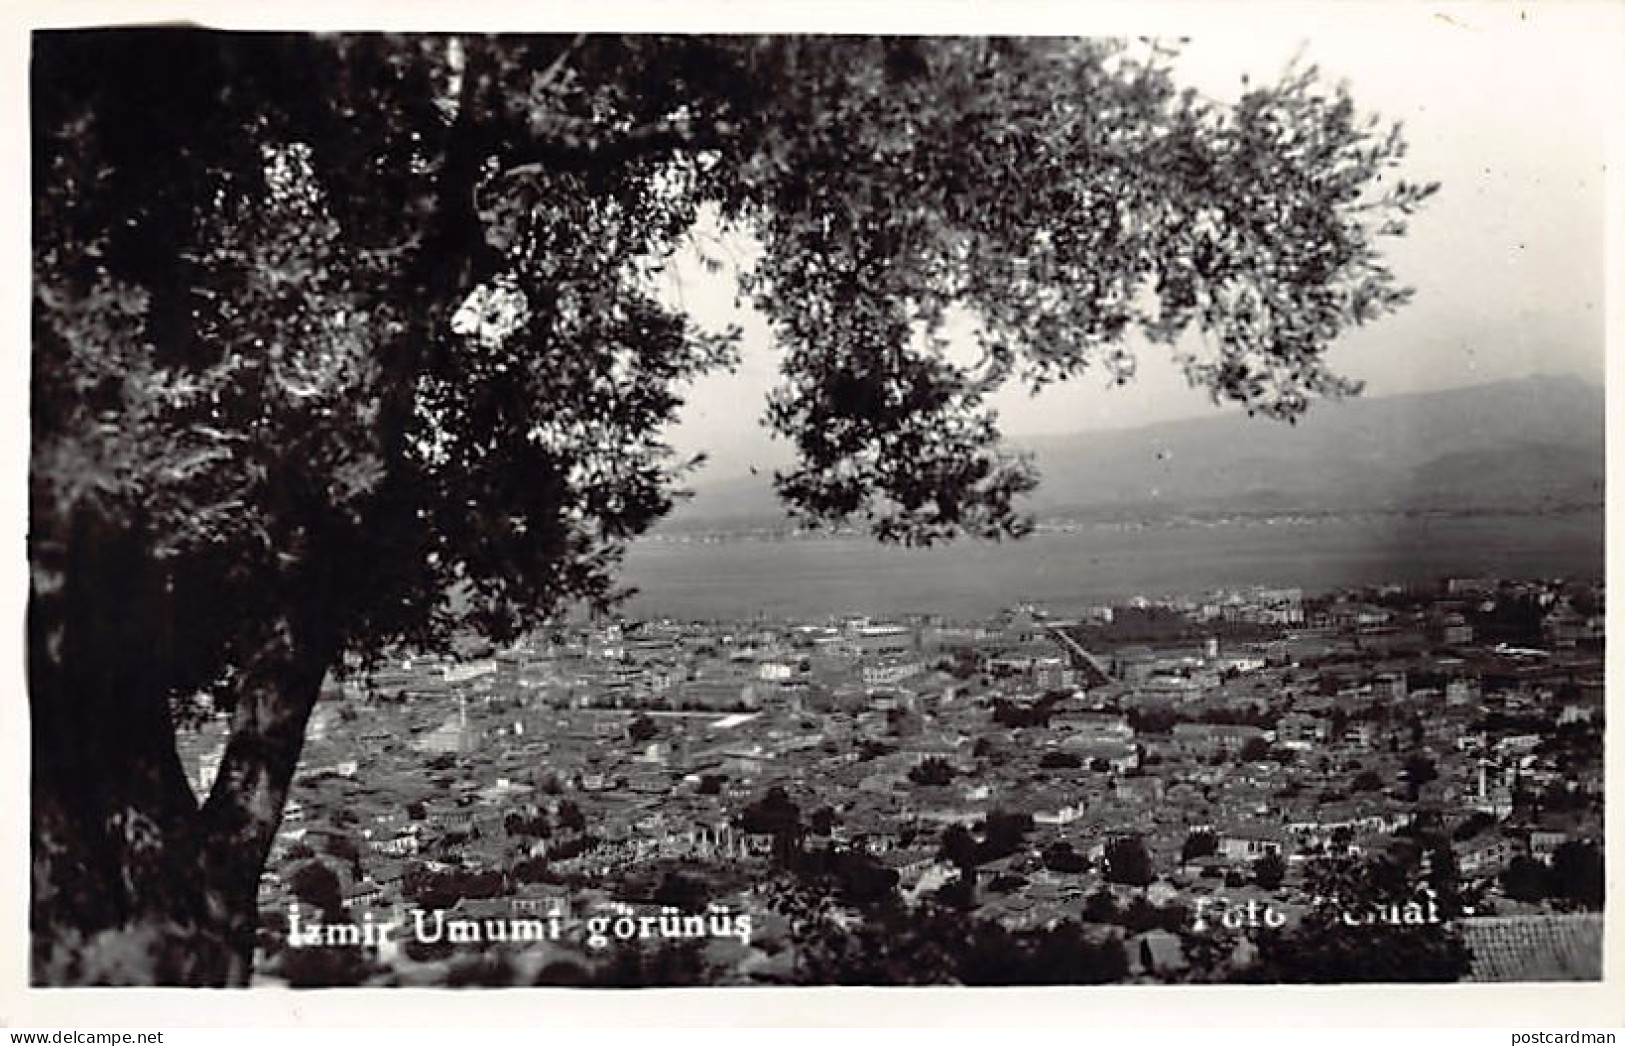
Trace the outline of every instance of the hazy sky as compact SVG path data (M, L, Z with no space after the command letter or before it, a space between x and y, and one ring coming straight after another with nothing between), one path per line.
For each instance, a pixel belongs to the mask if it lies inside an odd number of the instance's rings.
M1234 98L1243 76L1272 81L1296 53L1320 67L1329 82L1346 81L1360 110L1403 122L1410 148L1404 176L1443 183L1404 238L1383 240L1398 277L1418 290L1411 306L1339 341L1329 355L1335 370L1366 381L1368 395L1439 389L1540 373L1603 378L1606 295L1605 231L1607 138L1620 113L1618 8L1572 2L1528 7L1392 5L1352 8L1334 22L1310 21L1298 9L1242 6L1256 15L1244 25L1196 25L1180 62L1182 79L1216 99ZM706 277L697 265L684 265L675 274L685 303L714 323L737 322L747 331L743 364L736 374L708 378L694 387L673 441L682 450L711 452L710 479L784 461L787 452L756 425L764 393L775 381L777 358L764 325L751 312L733 308L730 277ZM1141 353L1139 378L1128 388L1106 389L1104 377L1088 377L1030 400L1022 390L1008 389L997 401L1006 432L1015 436L1123 426L1214 411L1204 393L1189 389L1163 349Z

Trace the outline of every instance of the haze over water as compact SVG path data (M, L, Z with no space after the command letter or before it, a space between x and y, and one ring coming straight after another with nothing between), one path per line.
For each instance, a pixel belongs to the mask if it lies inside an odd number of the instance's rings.
M1599 509L1564 514L1454 517L1377 516L1274 523L1246 519L1209 525L1152 525L1137 529L1087 528L1076 532L1036 534L1020 542L988 543L965 541L930 549L888 548L862 537L729 541L714 543L646 542L633 546L621 578L641 590L626 608L632 616L692 619L818 619L852 612L886 616L919 611L964 619L982 618L1018 602L1031 601L1063 613L1081 606L1253 585L1297 586L1313 592L1344 586L1427 581L1453 575L1522 577L1602 576L1604 517Z

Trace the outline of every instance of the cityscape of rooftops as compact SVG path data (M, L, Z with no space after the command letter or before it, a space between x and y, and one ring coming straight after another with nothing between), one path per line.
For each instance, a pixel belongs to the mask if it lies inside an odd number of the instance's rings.
M1392 979L1509 980L1595 977L1600 963L1602 880L1603 590L1597 582L1462 578L1326 592L1257 588L1101 605L1064 618L1026 604L981 621L919 615L769 622L586 619L501 648L471 644L458 659L405 655L327 685L345 694L320 704L261 891L259 980L299 984L802 983L958 980L967 983L1130 983ZM224 726L210 721L181 741L201 795L218 765ZM941 946L965 931L977 938L972 949Z

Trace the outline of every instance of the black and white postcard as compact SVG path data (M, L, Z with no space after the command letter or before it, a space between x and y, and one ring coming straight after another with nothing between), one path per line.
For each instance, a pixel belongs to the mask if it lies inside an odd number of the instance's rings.
M277 988L319 1003L329 989L569 988L1060 987L1134 986L1154 1001L1224 986L1603 984L1605 902L1605 467L1610 139L1619 119L1618 9L1578 5L1257 11L1255 22L1046 23L580 24L531 16L477 24L39 23L27 32L28 295L26 581L26 699L12 702L29 851L11 871L26 889L27 986Z

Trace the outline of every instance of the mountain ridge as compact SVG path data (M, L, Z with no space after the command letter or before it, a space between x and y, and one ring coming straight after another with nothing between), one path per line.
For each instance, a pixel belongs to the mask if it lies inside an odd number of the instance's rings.
M1541 511L1603 501L1606 398L1603 387L1574 376L1536 376L1452 389L1317 402L1295 426L1229 411L1120 429L1093 430L1008 440L1012 448L1033 453L1041 481L1024 506L1041 517L1083 513L1139 514L1457 510ZM693 499L682 502L660 529L695 529L722 523L785 526L789 520L772 493L769 473L695 484Z

